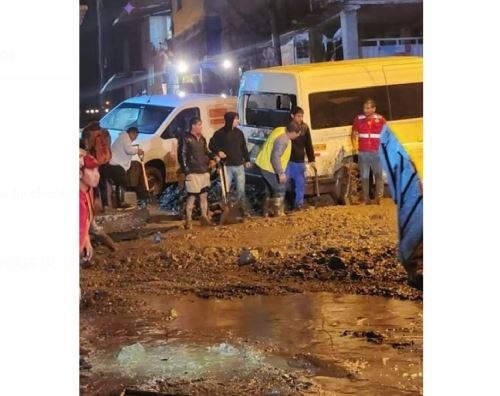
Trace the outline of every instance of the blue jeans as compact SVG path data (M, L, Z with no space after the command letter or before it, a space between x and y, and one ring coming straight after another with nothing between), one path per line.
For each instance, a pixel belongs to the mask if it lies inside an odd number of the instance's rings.
M291 183L293 181L295 193L295 200L294 204L296 208L297 207L303 204L304 200L305 173L305 163L300 163L289 161L286 171L287 180Z
M358 163L360 172L360 176L362 184L363 193L363 197L366 203L369 199L369 182L370 170L371 168L375 177L376 185L376 198L381 198L383 195L384 182L383 181L383 174L382 167L378 152L359 152L359 159Z
M261 173L264 179L266 188L266 196L269 197L269 194L273 198L284 198L286 190L286 184L279 183L279 178L277 174L269 172L260 168Z
M227 183L229 191L233 180L235 180L236 186L236 201L242 202L245 198L245 173L244 166L243 165L239 166L226 166Z

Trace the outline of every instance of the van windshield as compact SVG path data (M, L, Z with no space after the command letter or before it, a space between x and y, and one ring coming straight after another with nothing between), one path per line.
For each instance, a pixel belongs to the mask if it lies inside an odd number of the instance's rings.
M292 107L296 106L296 95L273 93L253 93L244 95L245 111L245 124L251 126L276 128L275 127L287 125L290 121L290 112Z
M100 121L101 126L106 129L125 130L130 127L134 127L138 128L139 132L145 134L154 134L158 128L166 118L174 109L174 107L168 107L128 103L123 103L114 109Z

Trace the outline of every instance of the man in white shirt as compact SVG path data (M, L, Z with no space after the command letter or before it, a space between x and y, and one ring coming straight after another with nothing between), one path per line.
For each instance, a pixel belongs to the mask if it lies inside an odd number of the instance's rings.
M130 127L125 131L120 134L111 147L112 157L108 165L99 170L105 173L107 178L111 179L117 188L117 199L119 207L129 207L124 202L124 188L129 187L133 187L136 191L138 200L146 201L148 197L148 193L145 188L145 184L143 179L142 168L141 164L137 161L132 161L133 156L143 154L143 150L133 144L139 134L138 129L134 127Z

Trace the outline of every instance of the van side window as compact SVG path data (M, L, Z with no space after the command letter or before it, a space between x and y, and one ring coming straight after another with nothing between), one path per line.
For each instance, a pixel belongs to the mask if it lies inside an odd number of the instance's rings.
M390 100L392 113L392 120L396 120L412 118L419 118L423 116L423 83L411 83L409 84L400 84L388 86Z
M355 116L362 113L364 99L371 98L377 102L377 112L389 120L390 115L387 97L387 91L386 86L379 86L377 87L371 87L356 89L315 93L309 94L309 105L311 113L311 125L312 129L320 129L352 125L352 122Z
M260 127L269 127L273 128L279 126L285 126L290 120L290 112L292 107L296 105L296 96L287 94L265 93L248 94L247 97L245 115L245 124L248 125Z
M167 139L176 138L186 132L190 130L189 122L191 118L196 117L200 117L200 109L197 107L182 110L167 127L161 136L163 139Z

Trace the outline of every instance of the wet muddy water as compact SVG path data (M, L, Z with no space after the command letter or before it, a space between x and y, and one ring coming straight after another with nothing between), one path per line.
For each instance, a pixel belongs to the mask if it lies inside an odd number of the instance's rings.
M147 320L118 317L107 318L94 325L115 336L100 343L98 336L93 342L95 349L89 359L94 374L136 378L146 383L153 378L171 378L191 380L198 378L211 378L226 382L236 374L242 376L261 366L275 367L313 382L328 394L345 395L401 395L422 393L422 302L397 300L383 297L352 295L336 295L328 293L306 293L282 296L254 296L231 300L203 299L194 297L142 296L148 310L163 318L172 317L160 326Z

